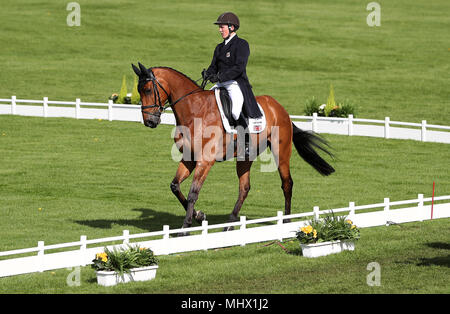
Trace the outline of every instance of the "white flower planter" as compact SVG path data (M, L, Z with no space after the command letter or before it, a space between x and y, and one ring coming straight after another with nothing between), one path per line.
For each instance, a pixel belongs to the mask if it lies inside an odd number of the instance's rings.
M355 245L354 241L349 240L345 241L338 240L336 241L332 241L310 244L300 244L302 249L303 256L311 258L333 254L341 252L347 250L353 251L355 249Z
M111 286L115 285L119 283L124 283L132 281L146 281L151 280L155 278L158 265L153 265L155 266L150 266L138 268L133 268L130 273L124 273L121 277L117 272L111 271L96 271L97 277L97 284L104 286Z

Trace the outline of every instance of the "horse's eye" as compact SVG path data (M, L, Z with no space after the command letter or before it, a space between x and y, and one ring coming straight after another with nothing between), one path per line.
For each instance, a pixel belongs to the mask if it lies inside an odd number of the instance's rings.
M151 89L149 88L150 89L145 89L144 92L146 95L151 94Z

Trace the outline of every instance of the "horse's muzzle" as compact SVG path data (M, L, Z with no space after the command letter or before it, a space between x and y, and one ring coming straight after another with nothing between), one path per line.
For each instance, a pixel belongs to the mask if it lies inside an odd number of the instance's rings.
M160 124L161 120L161 119L160 115L147 115L147 119L144 119L144 125L151 128L155 128Z

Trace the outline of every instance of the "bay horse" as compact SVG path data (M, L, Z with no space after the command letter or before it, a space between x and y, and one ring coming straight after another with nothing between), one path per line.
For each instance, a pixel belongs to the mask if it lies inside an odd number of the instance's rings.
M139 78L138 90L141 98L142 105L141 109L144 123L146 127L155 128L161 121L161 113L170 106L174 114L177 126L174 139L178 149L183 153L183 157L180 161L175 176L170 184L170 188L186 211L183 228L191 227L193 218L199 222L207 218L203 212L194 210L194 206L199 196L199 193L212 166L218 161L227 159L226 153L230 151L229 147L233 147L231 157L237 157L234 144L236 135L225 132L213 90L206 90L184 74L174 69L167 67L157 67L147 68L138 62L139 68L132 64L132 68ZM301 157L321 174L326 176L336 171L315 151L316 147L332 157L334 156L323 145L328 145L326 141L312 132L304 131L296 127L292 122L288 113L273 97L265 95L255 97L265 114L266 124L264 131L258 134L252 134L251 143L252 149L261 142L265 142L275 158L281 181L281 186L285 200L285 214L289 215L291 211L291 202L293 182L290 171L290 159L292 151L292 142ZM236 159L236 170L239 181L239 194L233 210L229 217L229 222L238 221L238 215L250 189L250 171L253 159ZM180 184L189 176L195 170L187 200L181 191ZM265 150L266 146L256 149L256 155ZM215 134L207 134L203 131L213 128Z

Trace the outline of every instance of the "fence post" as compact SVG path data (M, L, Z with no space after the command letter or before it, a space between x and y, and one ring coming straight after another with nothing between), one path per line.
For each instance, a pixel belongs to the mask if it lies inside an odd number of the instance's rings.
M16 114L16 96L12 96L11 99L11 114L14 115Z
M349 114L348 119L348 134L349 136L353 136L353 114Z
M123 230L123 238L124 236L123 244L126 245L124 244L129 244L129 230Z
M80 244L81 242L80 249L80 260L79 265L82 266L86 266L86 258L87 240L87 236L85 235L81 235L80 238Z
M206 251L208 250L208 222L207 220L203 220L202 223L202 230L203 246L203 250Z
M421 141L426 142L426 124L427 124L426 120L422 120L421 133Z
M111 121L113 120L113 110L112 112L113 108L112 106L113 104L113 100L109 100L108 103L108 120Z
M317 132L317 113L315 112L313 113L312 126L312 130L313 132Z
M44 241L38 241L38 246L37 246L39 250L38 251L38 255L37 253L38 259L38 263L37 261L38 267L38 272L43 272L44 270Z
M240 234L241 240L241 246L245 246L246 244L246 216L240 216L240 221L241 227L240 225L240 230L241 236Z
M79 98L76 99L75 112L75 118L78 119L79 119L80 113L80 102L81 102Z
M390 203L390 199L388 198L384 198L384 213L386 226L390 225L388 223L389 217Z
M314 217L315 219L319 219L319 206L315 206L313 207Z
M278 235L278 240L281 242L283 239L283 212L281 211L277 211L277 217Z
M170 254L169 240L170 238L169 229L170 229L169 225L163 225L163 233L164 231L163 238L163 250L162 254L168 255L169 254Z
M390 137L390 127L389 122L390 124L390 119L389 117L385 117L385 121L384 136L387 139L391 138Z
M354 220L355 212L355 202L349 202L349 219L353 221Z
M422 194L418 194L418 199L417 216L418 220L422 222L423 220L423 213L424 213L423 209L424 205L424 195Z
M44 97L43 100L43 117L46 117L44 118L48 117L48 97Z

